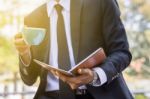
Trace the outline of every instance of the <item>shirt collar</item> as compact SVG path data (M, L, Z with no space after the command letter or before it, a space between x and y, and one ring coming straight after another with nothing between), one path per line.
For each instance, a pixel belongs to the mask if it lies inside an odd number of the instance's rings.
M51 13L54 8L54 6L58 3L54 0L47 0L47 12L49 17ZM68 12L70 12L70 0L60 0L59 4L62 6L63 6L64 9Z

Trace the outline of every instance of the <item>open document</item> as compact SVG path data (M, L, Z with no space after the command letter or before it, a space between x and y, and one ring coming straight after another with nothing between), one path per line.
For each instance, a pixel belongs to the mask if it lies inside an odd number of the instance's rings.
M61 73L68 76L74 76L79 74L77 73L78 69L87 68L92 68L97 66L103 63L106 58L105 52L104 52L103 48L100 48L98 49L92 53L87 57L80 62L68 71L66 71L62 69L60 69L45 63L35 59L34 58L34 62L38 64L49 71L50 73L52 69L53 70Z

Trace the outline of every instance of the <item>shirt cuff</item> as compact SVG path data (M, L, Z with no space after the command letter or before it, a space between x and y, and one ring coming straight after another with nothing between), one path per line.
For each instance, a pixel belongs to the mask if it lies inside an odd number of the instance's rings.
M96 81L98 82L94 85L92 86L100 86L107 82L107 78L106 74L103 69L99 67L96 67L92 69L97 73L97 74L99 78L100 79L97 79L101 81Z

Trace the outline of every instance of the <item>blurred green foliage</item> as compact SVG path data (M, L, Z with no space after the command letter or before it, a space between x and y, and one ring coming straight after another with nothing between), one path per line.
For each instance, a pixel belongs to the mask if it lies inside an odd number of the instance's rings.
M18 70L18 65L17 67L18 61L16 51L13 45L13 40L7 38L3 36L0 36L0 73L9 72L14 72L18 71L17 68Z
M122 18L126 29L131 51L133 56L133 60L132 61L131 66L126 72L131 76L141 76L145 78L150 78L150 53L149 55L150 47L150 15L149 11L150 7L150 0L118 0L122 13Z
M140 95L135 95L135 99L149 99L147 97L142 94L138 94Z

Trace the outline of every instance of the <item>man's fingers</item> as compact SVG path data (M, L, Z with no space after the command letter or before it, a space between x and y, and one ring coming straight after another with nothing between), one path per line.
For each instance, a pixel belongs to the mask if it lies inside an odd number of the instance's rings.
M77 79L75 78L77 77L70 77L66 76L61 73L57 72L58 77L64 82L71 83L78 84L82 81L80 81Z
M78 88L76 84L70 82L70 77L68 77L58 72L56 72L56 74L59 78L60 79L64 82L68 83L72 90L73 89L77 89Z
M86 77L89 77L90 78L92 77L93 78L93 75L94 75L93 72L91 69L80 69L78 71L79 74L81 74L81 75L87 75L85 77L81 77L81 79L83 80L83 79L86 79ZM87 78L88 79L88 78Z
M87 79L85 75L81 75L81 76L74 77L70 77L67 79L66 79L68 83L72 83L78 85L82 85L82 82L86 79Z
M76 89L80 86L85 84L87 83L83 83L88 79L89 76L85 75L81 75L76 77L69 77L58 72L55 73L58 75L59 79L60 79L64 82L68 83L72 89Z
M79 69L78 72L80 74L88 74L90 72L89 69Z
M58 74L57 74L60 79L65 82L69 84L72 89L75 89L82 85L87 84L88 81L89 83L88 78L89 80L91 70L89 69L83 69L79 70L79 71L81 75L74 77L69 77L58 72Z
M56 76L57 76L56 73L56 71L52 70L51 69L51 73Z
M16 44L14 45L26 45L26 44L23 38L19 38L15 39L14 43Z
M16 48L19 52L23 52L30 49L28 46L16 46Z
M22 34L20 33L19 33L15 35L15 39L20 38L22 38Z
M69 83L70 86L72 90L77 89L79 86L75 84Z
M58 75L59 79L60 79L64 82L68 82L69 77L66 76L58 72L55 73Z

